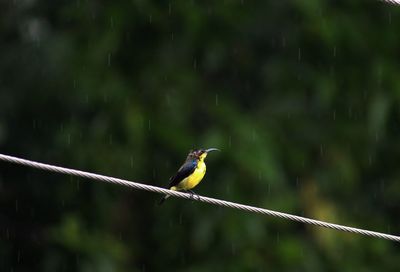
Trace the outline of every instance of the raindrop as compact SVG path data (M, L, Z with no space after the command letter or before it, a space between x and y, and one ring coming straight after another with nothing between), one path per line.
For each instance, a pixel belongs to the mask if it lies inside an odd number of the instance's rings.
M171 105L170 96L169 94L166 94L166 102L169 107Z
M215 105L218 106L219 105L219 101L218 94L216 94L215 97Z
M21 253L19 249L18 251L17 258L17 262L20 263L21 255Z
M280 236L278 231L277 234L277 241L276 239L278 245L280 242Z
M152 24L152 15L150 13L149 18L149 23Z
M388 13L389 19L389 24L393 23L392 22L392 16L391 12Z
M181 255L181 262L182 264L186 264L186 257L184 252L182 250Z
M302 58L301 53L301 48L298 48L298 60L300 63L301 60L301 56Z
M368 157L368 161L369 165L372 165L372 157L370 154Z
M174 38L174 34L175 33L171 32L171 39L173 42Z
M195 57L193 61L193 66L194 70L197 70L197 60ZM173 39L173 38L172 37L172 39Z
M286 47L286 39L283 35L282 38L282 47Z
M110 18L110 25L113 30L114 27L114 20L112 16Z
M232 145L232 138L233 137L229 136L228 145L230 149Z
M73 88L76 89L77 87L77 82L75 78L73 81Z
M170 16L172 11L172 6L170 1L168 8L168 12Z
M130 156L130 167L133 168L133 156Z
M236 249L234 244L232 241L231 246L231 251L232 255L236 255Z
M333 113L333 119L335 122L336 118L336 110L334 110Z

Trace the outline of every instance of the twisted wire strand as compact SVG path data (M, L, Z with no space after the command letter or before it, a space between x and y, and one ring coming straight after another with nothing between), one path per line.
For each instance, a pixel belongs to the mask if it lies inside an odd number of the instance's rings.
M400 242L400 236L393 235L372 231L336 224L326 222L322 221L271 210L245 205L213 198L195 195L195 197L187 193L170 190L150 185L102 175L92 173L68 168L41 163L2 154L0 154L0 161L4 161L22 165L43 170L75 176L85 178L126 186L136 189L148 191L163 194L167 194L176 197L198 201L216 205L245 211L255 213L276 217L298 222L336 230L389 240L393 241Z
M400 0L379 0L382 2L391 3L391 4L400 5Z

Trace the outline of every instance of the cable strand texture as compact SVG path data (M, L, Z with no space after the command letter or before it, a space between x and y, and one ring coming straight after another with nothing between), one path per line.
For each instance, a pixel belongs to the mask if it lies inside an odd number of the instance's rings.
M380 1L393 4L398 5L400 5L400 0L380 0Z
M41 163L2 154L0 154L0 161L4 161L22 165L38 169L75 176L115 184L126 186L136 189L163 194L167 194L176 197L198 201L220 206L271 216L298 222L336 230L389 240L393 241L400 242L400 236L393 235L372 231L336 224L326 222L276 211L236 203L208 197L200 196L197 195L194 197L190 194L182 192L174 191L150 185L102 175L68 168Z

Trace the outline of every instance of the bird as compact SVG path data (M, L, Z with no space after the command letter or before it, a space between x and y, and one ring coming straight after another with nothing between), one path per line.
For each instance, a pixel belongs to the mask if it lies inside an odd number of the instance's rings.
M182 166L179 169L175 175L170 178L168 187L167 188L174 191L181 191L188 192L194 195L194 192L191 190L195 187L200 183L204 176L206 172L206 165L204 161L208 154L213 151L221 151L216 148L209 148L207 149L203 149L191 150ZM168 198L171 196L166 194L158 203L160 205Z

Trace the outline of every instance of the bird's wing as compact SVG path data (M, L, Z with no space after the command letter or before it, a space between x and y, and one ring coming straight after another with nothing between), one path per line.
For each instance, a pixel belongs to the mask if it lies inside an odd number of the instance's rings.
M197 164L195 160L191 160L186 162L181 166L176 174L170 178L170 183L168 188L175 186L184 179L193 173L196 168L196 166Z

